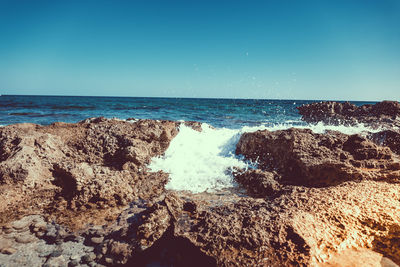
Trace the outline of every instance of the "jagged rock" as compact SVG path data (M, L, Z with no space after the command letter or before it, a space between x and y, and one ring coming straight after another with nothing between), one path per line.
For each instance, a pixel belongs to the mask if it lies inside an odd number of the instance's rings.
M359 107L348 102L342 102L325 101L327 102L322 102L307 104L297 107L301 115L303 120L309 123L313 123L322 122L335 125L342 124L348 124L365 123L373 127L386 126L390 127L399 126L400 124L398 117L400 117L400 103L396 101L386 101L380 102L374 105L366 104Z
M393 130L385 130L379 132L370 134L369 138L376 143L380 145L389 147L393 152L399 155L400 155L400 133L397 129L397 131Z
M138 241L140 245L140 249L143 250L147 249L149 247L162 236L169 226L171 217L168 210L166 206L155 204L152 208L148 210L148 214L142 216L146 216L143 223L138 227L137 234Z
M266 130L243 134L238 143L236 153L244 155L248 159L257 162L260 169L268 171L276 171L281 178L282 183L297 185L320 186L335 185L348 180L373 179L385 180L398 182L400 178L400 167L399 158L386 147L379 146L365 138L358 135L349 136L338 132L330 132L326 134L317 134L308 129L292 129L270 132Z
M162 154L177 131L179 123L149 120L126 122L95 117L76 124L56 123L50 126L24 125L7 126L0 129L0 219L7 222L0 235L0 261L7 266L77 265L138 266L188 266L192 265L211 266L319 266L336 264L350 255L354 263L361 265L371 258L382 263L400 264L400 240L399 157L389 149L381 146L389 143L373 142L361 136L355 135L350 136L335 132L316 134L308 130L293 129L273 132L261 131L242 135L237 147L237 152L258 163L259 169L236 171L235 180L246 189L247 196L242 191L230 190L213 193L170 192L163 188L169 176L164 173L151 173L146 166L152 157ZM15 243L15 237L27 234L34 239L29 243ZM42 214L23 217L24 211ZM9 248L15 248L12 254L6 254Z
M0 194L0 222L10 220L25 209L28 213L46 207L50 209L49 213L67 215L66 209L86 211L91 208L104 208L121 205L125 205L136 198L148 199L159 196L164 190L164 185L168 179L168 175L162 172L152 173L148 171L146 166L152 157L160 155L166 150L171 140L178 132L179 122L143 120L131 122L101 118L93 118L75 124L61 123L55 123L49 126L42 126L31 124L17 124L0 128L0 190L7 188L7 194Z
M281 191L282 187L276 180L277 174L272 172L263 171L256 169L257 170L239 171L234 174L236 181L240 184L246 189L248 194L253 197L267 197L265 196L273 197L277 196Z

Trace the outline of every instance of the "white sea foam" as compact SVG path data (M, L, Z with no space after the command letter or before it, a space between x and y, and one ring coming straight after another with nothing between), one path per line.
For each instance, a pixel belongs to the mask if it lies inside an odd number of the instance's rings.
M225 129L214 129L206 124L202 124L202 132L198 132L187 126L181 124L179 134L172 140L168 149L163 157L153 159L149 167L154 171L162 170L170 174L170 180L166 187L167 189L182 190L188 190L195 192L211 191L216 189L230 187L233 185L232 177L226 172L230 168L235 167L245 168L247 164L234 156L235 147L240 137L239 130Z
M151 170L156 171L162 170L169 173L170 179L166 187L167 189L178 190L187 190L196 193L207 191L212 191L224 188L236 186L230 174L230 170L234 167L245 168L252 167L235 155L235 149L242 133L266 129L271 131L288 129L292 127L301 128L308 128L317 133L323 133L327 130L334 130L349 134L364 133L367 131L372 132L376 132L382 129L371 129L362 124L353 127L345 126L330 126L322 124L296 126L290 124L279 124L272 126L265 125L254 127L246 126L240 129L213 128L206 124L202 124L202 132L195 131L190 127L181 124L179 133L171 142L164 156L160 157L154 158L149 166Z

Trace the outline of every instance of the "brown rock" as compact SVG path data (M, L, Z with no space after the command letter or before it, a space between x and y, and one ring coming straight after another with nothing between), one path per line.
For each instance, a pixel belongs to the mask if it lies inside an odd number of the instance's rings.
M1 249L0 248L0 252L4 254L10 255L15 253L16 252L18 251L14 248L12 247L6 247Z
M93 237L90 239L93 244L101 244L103 242L104 238L105 237Z
M386 130L375 133L374 133L370 135L370 139L374 141L376 143L380 145L389 147L393 152L399 155L400 155L400 133L399 131L391 130Z
M17 230L23 230L25 228L29 227L29 226L31 222L31 221L24 219L20 219L22 220L15 221L12 223L12 227Z
M396 264L391 260L382 256L382 255L371 250L365 249L348 249L339 253L335 253L329 260L328 262L319 264L320 267L326 267L343 266L356 267L360 266L360 261L362 261L363 266L390 267L396 267L400 266Z
M35 240L34 236L33 236L29 234L22 234L24 235L20 235L15 238L15 241L22 244L25 244L33 242Z
M149 247L162 236L170 225L171 216L166 206L156 204L149 209L143 217L143 223L139 226L136 234L138 241L141 250L145 250Z
M42 126L31 124L24 124L12 125L0 128L0 192L8 192L0 194L0 222L12 220L24 210L31 212L42 209L47 206L47 213L67 216L69 210L89 211L94 208L104 208L125 205L137 198L147 199L157 197L164 192L164 185L168 179L168 175L162 172L152 173L146 167L152 157L160 155L167 149L170 141L178 132L179 123L168 121L139 120L132 123L118 120L111 120L103 118L93 118L75 124L61 123L55 123L49 126ZM20 228L29 226L24 224Z
M110 244L109 249L109 256L105 257L105 261L110 264L126 264L128 260L132 255L133 250L132 249L132 245L122 242L114 241Z
M71 221L80 221L81 229L74 234L91 238L92 244L97 244L95 252L82 259L92 265L100 258L109 265L138 265L155 260L165 265L188 266L195 263L204 266L314 266L339 263L344 260L358 266L375 261L399 265L400 209L399 157L390 150L357 135L349 136L335 132L316 134L308 130L293 129L273 132L261 131L242 135L236 151L257 162L260 169L236 172L236 180L246 189L248 196L237 194L235 190L212 193L169 192L163 188L169 177L163 172L151 173L146 166L152 157L163 154L177 130L179 123L147 120L131 122L94 118L75 124L56 123L50 126L40 126L28 124L0 127L0 217L4 222L29 211L42 212L62 222L68 215ZM45 238L52 241L67 234L57 223L49 223ZM56 251L46 264L67 264L66 260ZM32 222L31 229L42 233L41 220ZM2 248L10 248L14 241L8 240ZM100 216L107 219L96 221ZM19 229L28 229L29 224ZM358 252L348 254L348 250Z
M248 159L258 163L259 168L268 171L276 171L281 178L283 183L295 185L320 186L335 185L347 180L372 179L384 179L398 181L400 177L399 159L388 148L379 146L359 135L348 136L337 132L331 132L327 134L316 134L307 129L293 129L270 132L266 130L243 134L238 143L236 153L242 154Z
M382 255L381 259L387 258L396 263L400 263L398 238L400 215L397 211L400 207L399 197L394 197L400 188L398 184L393 184L377 181L363 181L359 182L347 182L340 185L323 188L312 188L292 186L290 190L284 190L278 197L270 199L261 199L245 198L233 203L226 203L210 208L207 197L202 198L202 203L197 202L198 212L195 214L181 213L180 218L174 222L174 235L189 240L196 247L207 255L215 259L218 266L236 265L245 266L257 266L261 265L278 266L317 266L332 259L341 253L345 247L362 250L368 248ZM352 262L362 266L367 261L364 253L354 255Z
M303 120L309 123L323 122L329 124L348 124L365 123L373 127L386 126L390 128L395 127L400 125L400 121L396 118L400 116L400 103L396 101L386 101L380 102L374 105L363 105L359 107L348 102L341 103L339 102L325 101L327 102L320 102L303 105L297 108L302 116Z
M10 247L12 243L11 242L9 239L7 239L0 237L0 250L4 248Z
M246 189L248 194L253 197L267 197L265 196L273 197L277 196L281 191L282 187L276 180L277 174L275 173L263 171L257 169L257 170L240 171L234 174L236 181L240 184Z

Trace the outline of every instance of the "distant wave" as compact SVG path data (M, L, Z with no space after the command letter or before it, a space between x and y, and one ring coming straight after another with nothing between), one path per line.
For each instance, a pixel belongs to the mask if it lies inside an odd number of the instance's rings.
M41 106L33 104L21 103L1 103L0 106L2 108L40 108Z
M137 107L127 106L119 106L111 108L114 110L157 110L161 109L161 107L155 106L141 106Z
M13 112L15 113L10 113L7 115L16 116L20 116L37 117L67 117L72 115L70 114L56 114L52 113L46 114L37 113L29 112Z
M42 115L39 113L23 112L17 112L13 113L9 113L9 115L16 116L33 116Z
M79 111L86 110L93 110L97 108L94 106L87 106L71 105L64 105L60 106L56 105L58 106L51 106L51 109L56 110L81 110Z

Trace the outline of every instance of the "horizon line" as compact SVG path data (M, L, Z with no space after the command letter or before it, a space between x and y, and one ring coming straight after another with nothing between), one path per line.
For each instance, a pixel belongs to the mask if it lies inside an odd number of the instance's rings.
M101 95L95 96L97 95L47 95L25 94L0 94L0 96L16 96L16 97L20 96L43 97L77 97L110 98L110 97L117 98L152 98L157 99L161 98L178 99L206 99L204 100L210 99L215 100L219 99L224 100L269 100L280 101L284 100L289 101L321 101L325 102L325 101L356 102L374 102L391 101L395 101L400 102L397 100L352 100L330 99L300 99L278 98L243 98L235 97L237 98L215 97L188 97L154 96L121 96Z

